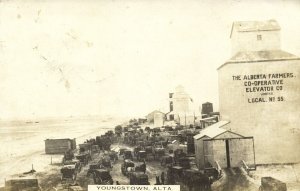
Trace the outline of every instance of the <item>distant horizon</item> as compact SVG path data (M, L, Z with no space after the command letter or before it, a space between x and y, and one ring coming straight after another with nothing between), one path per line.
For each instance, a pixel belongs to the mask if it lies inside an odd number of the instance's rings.
M49 120L57 120L78 119L92 119L99 118L99 120L105 120L109 118L119 118L117 119L124 118L128 118L126 117L117 116L105 115L84 115L80 116L45 116L33 118L11 118L1 119L0 117L0 121L4 122L9 121L22 121L26 122L26 121L30 122L34 122L33 123L37 121L37 122Z

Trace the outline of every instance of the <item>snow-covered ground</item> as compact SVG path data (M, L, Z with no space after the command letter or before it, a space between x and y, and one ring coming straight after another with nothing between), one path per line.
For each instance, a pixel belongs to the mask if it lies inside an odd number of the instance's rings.
M44 140L48 138L76 138L76 143L78 144L89 138L93 138L104 133L109 129L114 128L117 124L121 123L121 120L105 121L102 119L69 119L67 120L60 120L56 121L54 120L34 122L19 122L1 123L0 130L0 187L4 186L5 179L13 175L25 172L31 170L32 165L37 172L41 172L45 171L51 162L52 157L52 163L60 162L62 157L61 155L45 155L45 145Z
M250 175L252 178L253 182L259 185L261 184L261 177L266 177L270 176L283 182L287 184L287 190L292 191L299 191L300 189L300 164L293 164L285 165L281 164L283 165L269 165L257 166L257 167L256 171L251 172Z

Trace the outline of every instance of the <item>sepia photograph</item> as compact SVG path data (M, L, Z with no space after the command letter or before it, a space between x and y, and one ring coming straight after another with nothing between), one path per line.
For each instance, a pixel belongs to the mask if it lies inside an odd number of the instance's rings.
M0 0L0 191L192 191L300 191L300 0L126 0Z

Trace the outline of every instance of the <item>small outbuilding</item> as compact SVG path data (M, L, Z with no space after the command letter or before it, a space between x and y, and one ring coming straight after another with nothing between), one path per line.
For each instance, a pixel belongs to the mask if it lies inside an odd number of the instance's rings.
M195 153L196 163L200 171L201 170L213 167L217 162L221 168L241 167L243 161L248 165L252 167L254 165L255 167L255 161L254 146L253 137L245 137L236 133L230 131L223 128L221 128L231 122L225 121L221 121L205 128L198 134L194 136L195 146Z
M45 153L48 154L62 154L69 150L77 149L76 148L76 139L72 139L66 138L64 139L46 139L45 142Z
M204 103L202 105L201 114L206 114L209 115L212 111L213 113L213 104L209 102Z
M156 120L157 121L162 121L160 120L164 121L165 115L166 114L162 112L157 110L155 110L153 111L146 116L147 122L150 123L155 123L155 118Z

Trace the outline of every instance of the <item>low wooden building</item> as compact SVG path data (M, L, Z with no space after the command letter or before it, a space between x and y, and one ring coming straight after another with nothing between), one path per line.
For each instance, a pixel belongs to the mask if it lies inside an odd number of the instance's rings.
M202 116L202 119L200 119L200 124L201 128L205 128L214 124L215 122L216 124L219 120L219 117L217 116L213 116L209 117L207 114L206 116Z
M203 129L199 134L194 136L195 146L195 153L196 163L200 171L201 170L213 167L218 163L221 168L240 167L243 161L248 165L252 167L255 166L255 158L253 137L246 137L222 128L221 128L230 123L227 121L221 121Z
M72 139L67 138L63 139L46 139L45 142L45 153L48 154L62 154L67 151L71 149L71 150L76 149L76 139Z
M40 191L40 187L37 178L27 177L18 177L13 179L5 180L5 184L4 191L10 191L25 190L36 191Z

